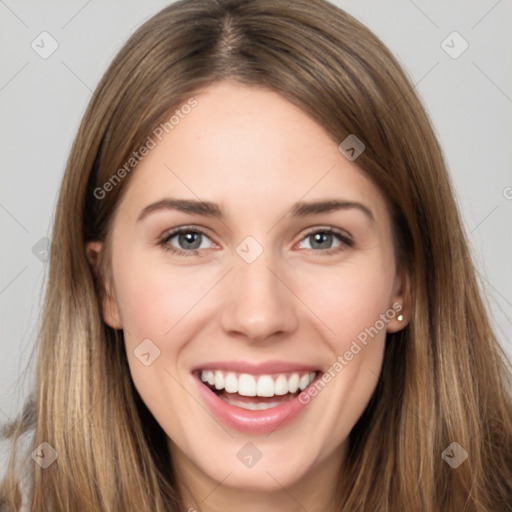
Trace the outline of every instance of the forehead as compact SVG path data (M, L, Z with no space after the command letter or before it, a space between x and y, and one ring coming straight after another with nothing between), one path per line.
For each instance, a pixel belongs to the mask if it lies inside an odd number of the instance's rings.
M298 107L272 90L225 81L212 85L194 97L196 104L193 108L184 110L178 120L159 140L153 136L155 144L133 172L123 202L136 203L140 207L145 202L158 200L168 196L209 200L225 205L226 212L247 210L253 214L276 207L276 211L301 200L315 200L333 197L367 202L378 215L386 214L385 199L377 188L360 169L341 154L336 143L324 129ZM178 106L169 113L174 113Z

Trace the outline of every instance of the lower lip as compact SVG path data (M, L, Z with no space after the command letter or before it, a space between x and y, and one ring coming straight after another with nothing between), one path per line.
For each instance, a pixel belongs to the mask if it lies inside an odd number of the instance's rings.
M227 403L216 395L212 390L202 383L199 377L195 375L195 380L198 382L199 390L208 407L215 417L222 423L227 426L242 432L251 433L270 433L276 430L283 428L292 422L297 417L307 404L303 404L298 400L299 395L292 399L269 409L254 411L245 409L231 405Z

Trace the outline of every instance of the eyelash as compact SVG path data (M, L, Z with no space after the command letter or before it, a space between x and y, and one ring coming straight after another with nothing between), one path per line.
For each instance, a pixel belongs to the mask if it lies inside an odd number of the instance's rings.
M185 226L171 231L164 234L158 243L164 250L180 256L201 256L200 249L195 249L187 251L174 247L169 244L169 241L177 235L189 233L200 234L209 238L207 234L201 229L194 227ZM319 250L309 249L322 255L331 255L354 245L353 241L341 231L331 227L326 228L316 228L306 233L301 241L314 234L319 233L336 236L340 242L340 245L336 247L324 250Z

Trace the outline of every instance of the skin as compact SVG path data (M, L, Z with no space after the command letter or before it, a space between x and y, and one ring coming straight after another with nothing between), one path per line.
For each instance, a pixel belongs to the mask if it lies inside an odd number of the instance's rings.
M334 490L345 455L347 436L365 408L375 388L381 368L386 333L400 330L408 323L407 278L397 274L389 211L384 196L356 165L344 157L325 130L302 111L275 92L227 81L216 83L195 97L199 104L145 157L131 177L112 224L109 260L112 271L103 306L105 321L114 328L123 329L131 375L141 396L169 438L169 448L178 471L187 506L214 511L331 511ZM404 321L392 320L327 384L292 423L269 434L246 435L218 423L206 409L190 371L194 366L208 361L231 360L263 361L278 360L314 364L326 372L365 328L369 328L396 302L403 304ZM227 216L223 220L167 209L152 212L137 221L144 207L167 197L208 200L219 204ZM191 225L206 232L197 255L177 255L165 250L158 240L173 228ZM372 212L372 221L357 207L299 218L286 213L294 202L338 198L362 204ZM354 241L351 247L334 238L317 248L311 235L332 225ZM160 349L160 356L148 367L134 356L135 348L148 337ZM263 253L251 264L240 257L235 248L249 235L261 245ZM242 465L236 454L248 441L255 444L263 456L251 469ZM104 245L93 241L86 246L89 259L98 263ZM186 251L186 241L176 236L166 243Z

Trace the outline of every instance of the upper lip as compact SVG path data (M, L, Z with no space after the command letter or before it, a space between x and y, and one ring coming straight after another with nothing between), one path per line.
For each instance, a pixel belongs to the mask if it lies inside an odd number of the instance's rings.
M244 361L212 361L203 363L193 368L192 372L208 369L211 370L219 370L230 371L236 373L245 373L255 375L259 375L294 372L309 372L318 371L320 367L311 365L294 362L273 360L259 363Z

